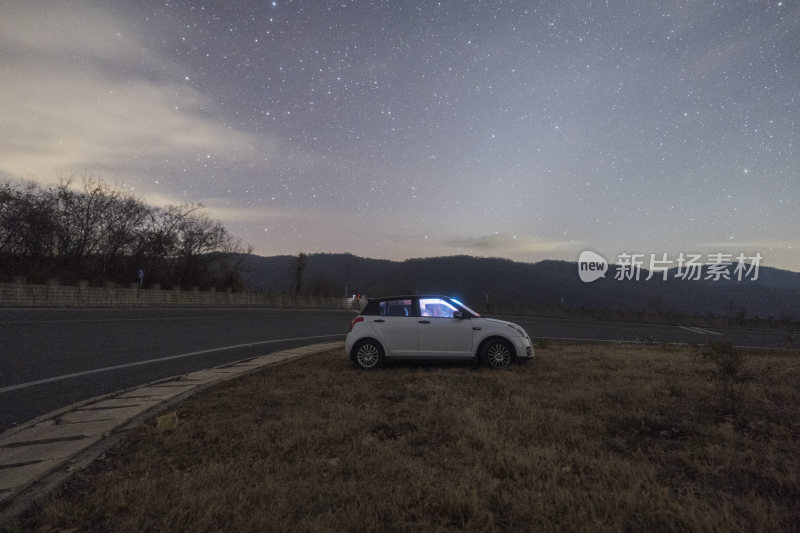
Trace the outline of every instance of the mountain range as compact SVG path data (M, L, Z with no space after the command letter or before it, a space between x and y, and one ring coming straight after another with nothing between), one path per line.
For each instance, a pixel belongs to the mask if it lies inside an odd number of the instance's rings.
M309 254L302 272L301 292L308 294L381 296L385 295L427 293L452 295L478 310L541 312L564 310L728 317L786 320L800 320L800 273L760 266L757 279L746 277L741 281L704 279L709 274L703 269L700 280L690 281L677 278L675 270L670 270L666 281L659 272L650 281L644 281L648 272L642 269L639 281L614 279L615 266L611 265L605 277L590 283L582 282L578 274L578 264L574 262L547 260L535 263L516 262L507 259L458 256L410 259L403 261L364 258L349 254ZM297 256L279 256L265 257L249 255L242 259L242 275L249 290L279 293L290 293L296 290Z

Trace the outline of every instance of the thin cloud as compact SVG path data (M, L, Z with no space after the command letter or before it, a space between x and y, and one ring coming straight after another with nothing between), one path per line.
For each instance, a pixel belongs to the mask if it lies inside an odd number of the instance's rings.
M49 182L60 172L79 172L88 168L126 177L153 173L153 169L176 170L213 155L216 165L268 157L278 153L277 142L232 128L214 116L215 107L209 98L183 81L184 73L172 62L145 48L135 35L124 35L125 22L97 6L81 10L82 3L42 4L20 3L5 9L0 21L0 48L8 58L0 91L0 135L4 140L0 149L0 173L7 176L42 176Z
M322 217L319 213L306 210L302 211L281 207L240 207L232 204L228 200L217 198L205 198L193 203L200 206L200 211L214 219L229 223L238 223L255 222L262 223L289 220L300 216L305 220L314 220ZM146 193L140 196L144 202L151 206L162 207L187 204L186 200L162 193Z
M800 249L800 242L780 241L772 241L768 240L760 241L738 241L733 240L729 241L721 241L700 243L698 247L705 250L712 250L716 249L728 251L733 250L744 252L779 249Z
M155 67L163 64L163 58L152 56L136 37L128 33L129 25L101 5L86 2L65 1L50 3L16 2L4 2L0 19L0 38L7 58L46 61L65 67L64 59L69 57L69 63L95 63L99 60L112 62L121 61L134 61Z
M574 241L563 241L553 240L531 235L515 235L500 233L471 237L464 237L445 239L440 241L443 245L462 252L484 254L501 254L538 253L563 251L580 245Z
M256 208L252 207L246 208L224 205L216 203L204 203L205 210L211 216L224 222L239 223L250 222L267 223L273 223L277 221L285 221L300 217L305 221L316 221L322 217L317 213L306 210L301 212L289 209L277 208Z

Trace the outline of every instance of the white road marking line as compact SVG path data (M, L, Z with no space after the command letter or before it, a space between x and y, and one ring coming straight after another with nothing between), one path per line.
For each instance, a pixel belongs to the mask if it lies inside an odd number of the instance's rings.
M0 394L29 387L82 376L160 362L221 351L281 342L285 342L325 338L345 336L345 334L331 334L296 338L269 340L242 344L198 351L175 355L100 368L57 376L0 388Z
M708 334L717 335L721 335L723 334L719 333L705 329L697 327L693 328L700 332L702 332Z
M532 341L541 340L589 342L598 342L616 344L651 345L660 345L662 344L687 347L692 346L692 344L685 342L647 342L639 340L622 340L600 339L578 338L556 337L532 337ZM791 348L758 346L738 345L734 345L732 348L744 350L755 350L782 351L792 350Z
M604 339L582 338L560 337L533 337L530 339L534 342L538 339L543 340L572 341L601 342L620 344L658 344L681 345L685 345L688 343L678 342L666 342L656 341L648 342L640 340L626 340Z
M695 333L703 334L722 335L719 333L715 332L697 327L682 326L678 326L679 328L694 332Z

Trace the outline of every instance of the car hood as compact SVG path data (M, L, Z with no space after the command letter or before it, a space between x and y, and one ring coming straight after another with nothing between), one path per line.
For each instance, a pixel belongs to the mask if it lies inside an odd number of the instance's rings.
M484 321L487 328L497 328L498 331L505 327L509 327L518 333L522 334L524 336L529 336L527 332L523 327L516 323L499 319L480 317L477 319Z
M479 318L479 319L485 321L498 324L513 325L517 325L511 322L492 318L480 317Z

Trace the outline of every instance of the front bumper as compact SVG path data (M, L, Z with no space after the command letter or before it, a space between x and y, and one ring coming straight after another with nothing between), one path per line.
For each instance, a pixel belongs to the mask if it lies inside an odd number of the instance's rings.
M535 358L535 354L533 346L530 338L526 336L526 337L515 340L516 356L520 359L531 359Z

